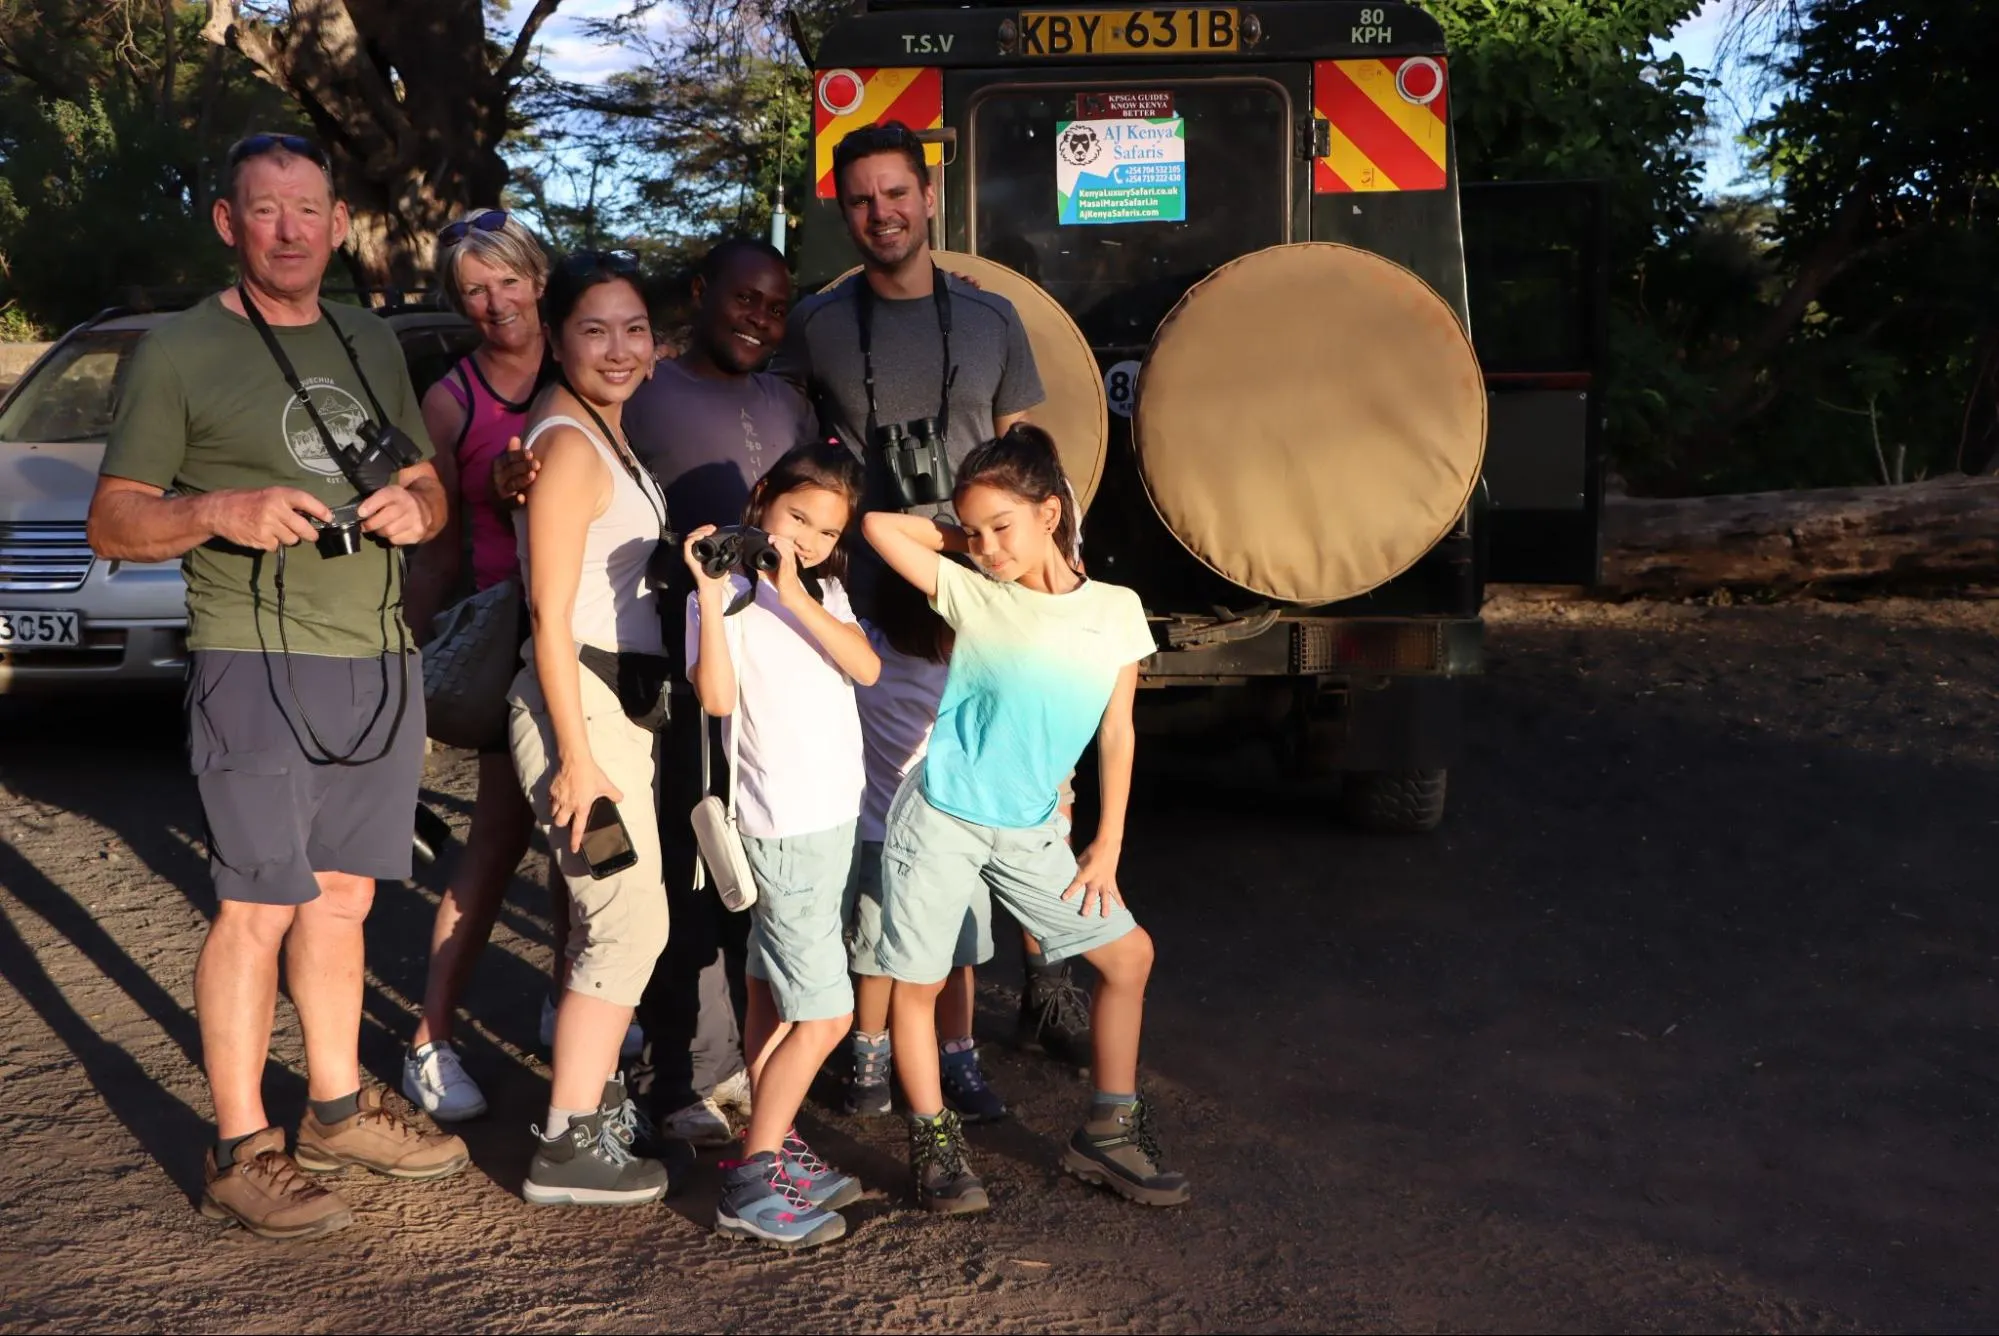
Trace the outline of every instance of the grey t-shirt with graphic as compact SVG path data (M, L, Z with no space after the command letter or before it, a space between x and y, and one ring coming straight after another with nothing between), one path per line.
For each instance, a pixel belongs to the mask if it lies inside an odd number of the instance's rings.
M949 392L947 454L954 467L973 449L992 438L994 417L1027 411L1046 398L1024 326L1011 302L939 271L950 295L950 355L956 371ZM855 276L800 303L790 314L786 340L771 369L813 397L825 419L821 424L863 458L868 480L866 503L869 509L893 508L893 493L881 455L867 441L868 411L856 296L865 274ZM937 309L932 295L914 299L874 299L872 348L880 424L900 424L937 415L945 373Z
M674 361L663 361L623 408L623 426L634 452L663 486L673 527L682 534L706 524L740 524L752 486L784 453L815 435L813 415L799 391L768 372L716 379L695 374Z

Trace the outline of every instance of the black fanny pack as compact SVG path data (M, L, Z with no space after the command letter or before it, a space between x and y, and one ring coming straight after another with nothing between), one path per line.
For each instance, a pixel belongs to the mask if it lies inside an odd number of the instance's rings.
M614 693L629 719L638 726L649 731L656 731L668 721L670 714L668 690L673 675L671 662L666 656L632 651L611 652L591 645L578 645L579 661Z

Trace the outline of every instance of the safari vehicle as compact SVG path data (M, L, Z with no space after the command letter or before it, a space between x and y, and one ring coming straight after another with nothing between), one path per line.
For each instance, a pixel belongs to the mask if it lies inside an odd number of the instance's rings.
M1487 580L1592 583L1598 563L1601 208L1588 186L1460 191L1451 131L1448 53L1435 21L1414 6L1299 0L1147 7L1086 3L1051 7L867 0L811 50L817 189L800 222L799 269L809 288L853 265L830 174L833 147L848 131L878 120L902 120L926 140L937 184L937 261L1011 297L1024 315L1050 399L1034 416L1053 430L1085 503L1089 569L1141 593L1161 648L1144 664L1141 725L1150 729L1260 728L1303 768L1339 772L1348 815L1372 829L1421 831L1438 823L1460 738L1463 680L1482 668L1482 603ZM1485 302L1506 321L1482 367L1468 334Z
M98 559L88 545L84 527L120 386L132 352L144 334L167 318L174 306L108 309L65 334L44 353L0 403L0 694L179 685L185 673L186 607L180 562L138 563ZM458 315L421 305L377 308L396 332L417 387L432 384L476 341L476 331Z

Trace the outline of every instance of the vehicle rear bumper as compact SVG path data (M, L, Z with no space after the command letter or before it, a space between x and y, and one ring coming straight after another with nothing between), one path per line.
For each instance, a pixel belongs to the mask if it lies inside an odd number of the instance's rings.
M1449 678L1478 674L1483 670L1483 621L1478 618L1406 617L1297 617L1278 617L1265 627L1221 625L1207 631L1171 626L1168 635L1181 641L1181 647L1162 649L1141 664L1141 685L1156 687L1187 685L1223 685L1263 678L1372 679L1395 677ZM1219 643L1199 643L1204 636Z

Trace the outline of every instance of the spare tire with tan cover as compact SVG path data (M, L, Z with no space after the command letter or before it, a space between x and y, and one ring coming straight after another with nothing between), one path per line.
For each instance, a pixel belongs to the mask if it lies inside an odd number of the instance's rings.
M1193 556L1222 577L1271 599L1316 606L1362 595L1406 571L1448 533L1463 512L1481 471L1487 406L1481 372L1466 331L1452 307L1413 272L1372 253L1328 242L1271 247L1226 264L1187 292L1163 321L1143 362L1132 434L1140 475L1160 519Z
M1108 407L1101 373L1088 341L1067 311L1045 290L1020 272L983 257L935 249L932 256L937 265L1012 303L1025 328L1047 399L1029 411L1029 420L1048 431L1056 442L1064 469L1086 511L1102 479L1109 433ZM836 285L860 271L853 269L833 280Z

